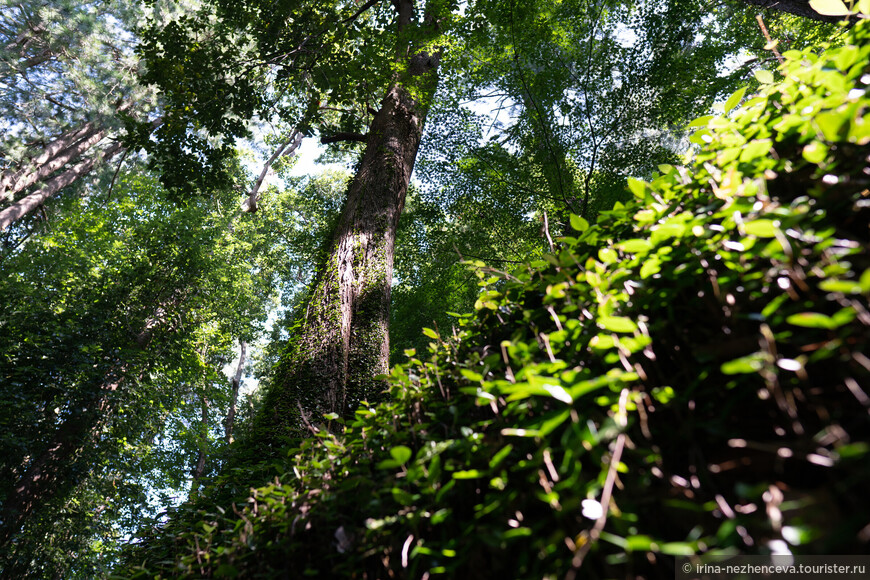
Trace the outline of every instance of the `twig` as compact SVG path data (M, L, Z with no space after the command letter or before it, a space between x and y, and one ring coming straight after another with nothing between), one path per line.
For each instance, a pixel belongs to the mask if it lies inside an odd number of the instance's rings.
M756 19L765 38L772 51L781 65L784 61L782 55L776 50L776 45L769 34L767 29L765 25L761 14L756 15Z
M549 246L551 253L555 253L554 243L551 237L549 230L548 217L546 211L543 214L543 232L545 233Z
M300 402L298 400L297 403L300 413L301 418L308 429L312 434L316 436L319 432L310 422Z
M606 523L613 486L615 482L617 470L625 444L625 433L621 433L617 438L615 447L612 455L601 498L602 513L598 518L590 531L586 542L577 550L572 561L572 569L566 576L566 580L573 580L585 557L599 537ZM625 426L626 407L628 395L628 389L623 389L620 396L619 407L617 418L617 423L623 422L621 426Z

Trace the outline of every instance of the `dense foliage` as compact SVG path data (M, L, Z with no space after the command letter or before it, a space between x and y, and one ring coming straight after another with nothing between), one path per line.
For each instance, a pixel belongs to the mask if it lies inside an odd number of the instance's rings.
M177 208L167 204L162 187L146 175L121 175L113 192L90 201L79 198L67 199L62 216L46 231L2 256L0 323L0 374L2 381L0 464L3 524L9 526L18 510L34 514L0 559L5 575L64 576L71 564L79 575L92 576L107 566L117 545L137 526L154 519L160 505L178 501L171 496L188 487L198 452L213 454L222 447L223 418L230 403L228 383L220 368L234 357L233 346L238 339L250 340L257 332L275 295L277 272L290 265L280 234L269 220L253 220L238 211L234 198L204 200ZM22 485L35 489L32 510L20 502ZM50 485L43 488L28 475L38 467ZM278 214L272 208L287 199L277 196L263 214ZM199 477L217 467L211 460Z
M392 369L389 402L362 406L340 435L310 424L313 436L284 451L285 459L258 466L270 475L236 503L192 504L130 558L126 574L138 577L426 577L443 572L453 577L574 577L608 577L638 574L673 578L671 555L765 552L785 547L796 553L866 553L867 545L870 362L867 358L870 286L868 176L870 27L861 21L850 30L842 46L822 53L788 51L778 73L760 72L761 92L741 104L744 89L727 99L723 115L698 118L685 166L663 165L650 181L628 180L633 199L602 213L594 225L575 215L553 254L508 274L476 262L472 265L482 287L473 316L457 317L454 332L424 330L431 342L426 357L408 350L408 362ZM224 490L242 476L228 473Z

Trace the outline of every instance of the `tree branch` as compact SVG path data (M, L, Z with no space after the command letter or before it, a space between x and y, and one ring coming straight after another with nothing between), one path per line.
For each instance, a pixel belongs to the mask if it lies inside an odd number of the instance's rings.
M327 144L344 141L359 142L366 142L368 135L364 134L349 132L339 132L329 136L325 136L321 138L321 144Z
M73 183L93 168L97 161L97 157L92 157L71 168L48 182L42 189L23 198L0 212L0 231L7 229L11 224L40 206L49 198L65 187ZM102 160L108 160L123 149L122 145L116 142L102 153Z
M341 21L340 24L343 25L347 24L353 21L357 18L363 13L370 8L379 2L381 0L370 0L364 4L359 10L349 17Z
M268 171L279 156L284 155L292 155L301 143L302 135L299 131L294 130L290 137L280 145L266 162L245 203L244 211L253 213L258 210L259 191L268 173Z

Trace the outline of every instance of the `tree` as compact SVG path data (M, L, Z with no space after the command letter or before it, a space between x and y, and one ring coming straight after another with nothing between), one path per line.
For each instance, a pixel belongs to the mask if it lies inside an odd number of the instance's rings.
M0 111L6 137L0 151L0 196L5 206L0 211L0 229L7 237L16 235L6 230L63 190L102 167L119 154L127 155L127 148L121 141L125 117L135 118L155 126L162 122L154 112L156 104L154 92L138 83L138 61L133 53L135 29L149 11L156 19L167 9L164 2L152 3L147 9L139 4L113 0L95 10L92 2L78 0L58 4L27 0L10 4L0 17L0 83L3 87Z
M440 22L449 16L449 4L437 3L424 8L409 0L395 1L390 29L393 40L387 43L389 58L376 66L387 70L391 61L397 69L386 77L385 93L364 137L354 136L350 140L366 142L355 178L349 184L344 207L326 247L291 354L285 359L281 378L270 391L268 426L277 433L300 426L298 405L304 416L319 421L323 412L349 416L360 400L375 396L383 384L371 378L388 370L388 324L395 235L428 110L435 91L440 49L437 44ZM310 40L317 54L309 72L298 73L299 63L278 70L278 78L292 74L316 84L321 76L334 72L333 55L321 48L326 31L315 33L297 27L273 32L258 38L259 62L288 57ZM157 69L179 49L166 49L170 41L185 47L201 25L197 21L185 31L166 30L145 49L152 57L151 77L170 90L170 99L184 97L186 89ZM157 133L163 137L192 123L228 137L243 130L232 122L224 122L224 104L210 101L199 104L199 117L190 122L169 120ZM216 13L223 19L218 34L229 37L257 11L268 10L255 1L244 5L215 4ZM264 100L279 101L282 95L271 97L264 96L243 102L231 99L240 113L250 115ZM355 27L363 12L377 3L369 2L338 23ZM164 142L173 158L191 159L173 142ZM216 164L224 156L224 149L211 149L199 139L204 151L210 151ZM338 102L358 96L359 91L338 89ZM310 106L296 123L296 127L313 122ZM347 81L338 76L327 76L325 89ZM220 85L235 93L241 77L235 76L233 82ZM326 8L324 21L340 19ZM349 131L339 131L328 140L347 137ZM304 14L312 7L300 2L299 14ZM221 48L231 56L238 57L234 48ZM178 183L174 171L167 184ZM298 48L280 53L294 43ZM168 154L157 148L157 156ZM339 70L347 73L346 63ZM315 20L309 14L304 21ZM365 44L365 37L355 42Z

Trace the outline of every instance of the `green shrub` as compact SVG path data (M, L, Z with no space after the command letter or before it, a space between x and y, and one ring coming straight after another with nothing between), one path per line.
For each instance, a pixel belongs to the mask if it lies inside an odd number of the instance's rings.
M779 82L760 74L761 92L735 109L742 92L727 101L725 115L696 120L695 149L683 167L664 166L650 183L628 180L636 200L603 213L596 225L573 218L574 237L562 238L558 253L510 275L474 263L482 288L475 315L458 317L454 333L425 332L432 340L426 357L409 350L409 361L391 371L391 401L360 409L340 436L323 430L286 452L286 461L272 466L276 479L239 504L202 511L167 528L173 543L155 544L140 575L265 578L314 577L571 577L581 563L583 577L673 576L673 554L769 553L772 543L786 541L794 553L866 553L870 471L868 326L870 194L868 188L870 25L859 22L846 45L822 54L788 51Z

